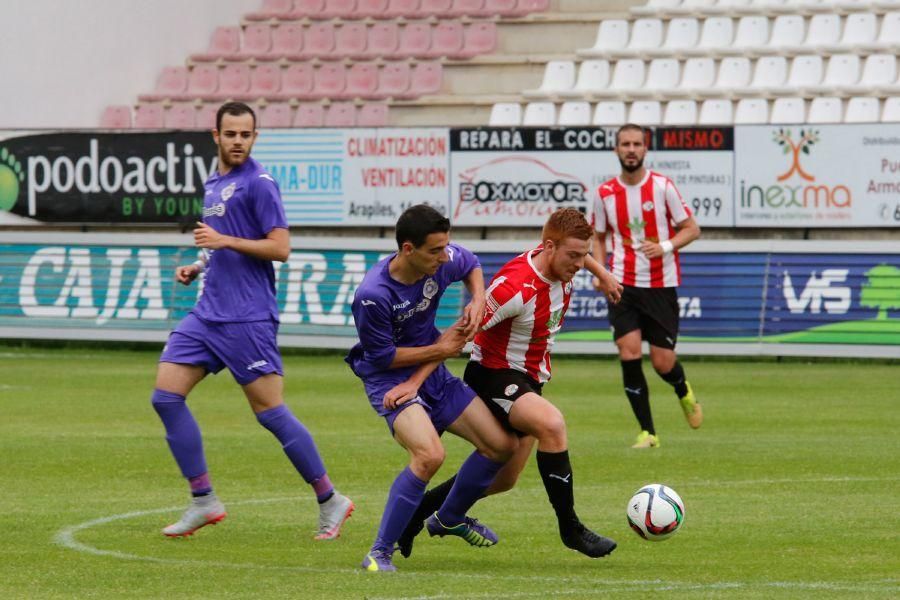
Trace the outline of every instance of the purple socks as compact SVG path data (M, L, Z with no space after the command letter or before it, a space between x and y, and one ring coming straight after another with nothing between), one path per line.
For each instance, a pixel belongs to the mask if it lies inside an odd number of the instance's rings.
M446 499L437 513L439 520L449 527L462 523L467 511L476 501L482 497L504 463L496 462L474 451L461 466L454 483Z
M391 550L409 522L425 494L427 483L418 478L407 466L397 477L391 486L379 529L378 534L372 549Z
M212 489L209 480L199 427L187 406L183 396L173 393L156 389L152 394L151 403L163 422L166 432L166 439L172 454L184 477L190 481L192 493L196 495L204 495L210 493Z
M327 477L325 468L312 437L309 432L298 419L294 416L286 405L282 404L274 408L269 409L256 414L259 423L275 435L281 443L285 453L306 482L314 486L318 498L329 497L333 492L333 487Z

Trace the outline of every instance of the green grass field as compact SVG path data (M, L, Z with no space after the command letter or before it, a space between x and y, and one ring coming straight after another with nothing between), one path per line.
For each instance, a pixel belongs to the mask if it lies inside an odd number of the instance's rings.
M158 531L177 516L187 501L186 487L165 445L162 428L149 403L158 350L143 351L4 347L0 367L0 527L0 598L587 598L632 598L652 593L667 598L897 598L900 594L900 436L900 366L894 364L717 361L683 360L689 377L705 408L706 422L698 432L687 428L670 388L648 371L661 449L637 452L628 447L637 431L621 387L617 361L558 359L547 394L567 415L578 511L586 523L620 542L611 557L593 561L564 548L557 537L554 518L532 459L515 491L481 501L472 512L499 532L500 545L474 550L460 540L420 537L410 560L397 556L398 574L369 574L357 568L374 536L389 484L406 459L366 402L361 387L337 355L285 357L287 402L313 432L334 483L357 502L357 510L337 542L313 542L317 513L315 501L270 434L257 424L239 390L226 373L203 382L189 400L203 431L212 479L230 517L186 540L166 540ZM657 544L642 541L626 526L625 503L637 488L653 481L672 486L686 502L686 523L675 537ZM438 478L449 476L469 451L458 439L447 439L448 459Z

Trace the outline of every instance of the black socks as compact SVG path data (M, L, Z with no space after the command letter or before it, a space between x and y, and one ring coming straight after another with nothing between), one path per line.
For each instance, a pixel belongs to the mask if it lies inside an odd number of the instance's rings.
M551 504L561 525L577 520L574 508L573 479L571 466L568 451L556 452L543 452L538 450L536 454L538 468Z
M630 360L620 360L621 363L625 393L628 398L635 416L641 428L654 436L655 432L650 406L648 386L642 370L642 358Z
M671 371L665 374L659 373L660 377L674 387L675 391L679 398L684 397L687 393L687 387L685 381L685 376L683 368L677 359Z

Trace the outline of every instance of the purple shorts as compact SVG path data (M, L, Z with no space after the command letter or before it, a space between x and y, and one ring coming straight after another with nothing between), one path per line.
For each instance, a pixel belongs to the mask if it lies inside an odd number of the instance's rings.
M277 343L278 322L272 321L260 321L227 323L205 321L190 312L171 333L160 358L160 362L203 366L208 372L217 373L226 366L240 385L247 385L263 375L271 373L283 374L282 362Z
M476 396L475 392L464 382L449 371L442 363L426 380L419 390L419 395L414 399L401 405L395 409L386 409L383 404L385 394L396 385L405 381L406 377L393 377L389 375L381 377L371 377L364 381L364 386L371 405L380 416L384 417L393 436L393 424L398 415L406 408L414 404L419 404L425 409L437 431L442 434L462 413Z

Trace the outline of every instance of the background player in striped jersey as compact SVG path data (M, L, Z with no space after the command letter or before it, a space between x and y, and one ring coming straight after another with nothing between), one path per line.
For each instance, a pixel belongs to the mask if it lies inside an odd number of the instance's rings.
M679 328L679 307L676 289L680 282L679 250L700 236L700 229L686 204L670 179L645 167L643 163L647 151L645 130L636 124L627 124L618 129L615 149L622 168L619 176L600 185L594 201L595 257L601 264L607 261L606 238L611 238L612 255L609 262L612 273L624 287L621 303L609 306L609 317L621 362L625 391L641 429L633 448L659 447L650 407L648 386L642 370L642 339L649 342L651 363L658 374L675 389L685 416L690 426L697 429L702 424L703 414L674 351Z
M364 384L369 401L379 416L384 417L394 439L409 453L409 464L397 477L391 487L376 539L361 566L368 571L395 571L392 558L396 542L419 505L428 482L442 464L445 454L439 435L446 430L471 442L476 448L464 462L454 484L427 523L430 535L456 535L475 546L490 546L497 542L497 535L465 513L481 497L516 447L516 439L496 422L474 391L446 369L442 360L458 355L480 323L484 308L484 281L480 264L472 252L449 241L450 221L428 205L417 205L405 210L396 225L397 252L382 260L369 270L355 293L352 310L359 340L345 359ZM446 287L463 280L473 298L460 320L441 335L434 324L438 306Z
M512 488L527 461L536 439L538 444L537 463L549 500L557 515L561 539L566 546L594 558L608 555L616 546L614 541L596 534L581 523L574 509L573 475L569 457L565 420L559 409L541 395L543 386L551 377L550 353L570 302L574 275L584 266L605 283L604 291L611 302L617 302L622 288L602 266L590 256L592 229L583 214L573 207L554 212L545 224L542 234L542 245L515 258L502 267L494 277L486 295L486 312L474 341L471 359L466 369L465 380L483 399L497 419L520 436L519 449L498 475L486 494L499 493ZM412 540L422 527L422 521L440 502L453 483L453 478L429 491L413 520L398 542L403 556L411 554Z

